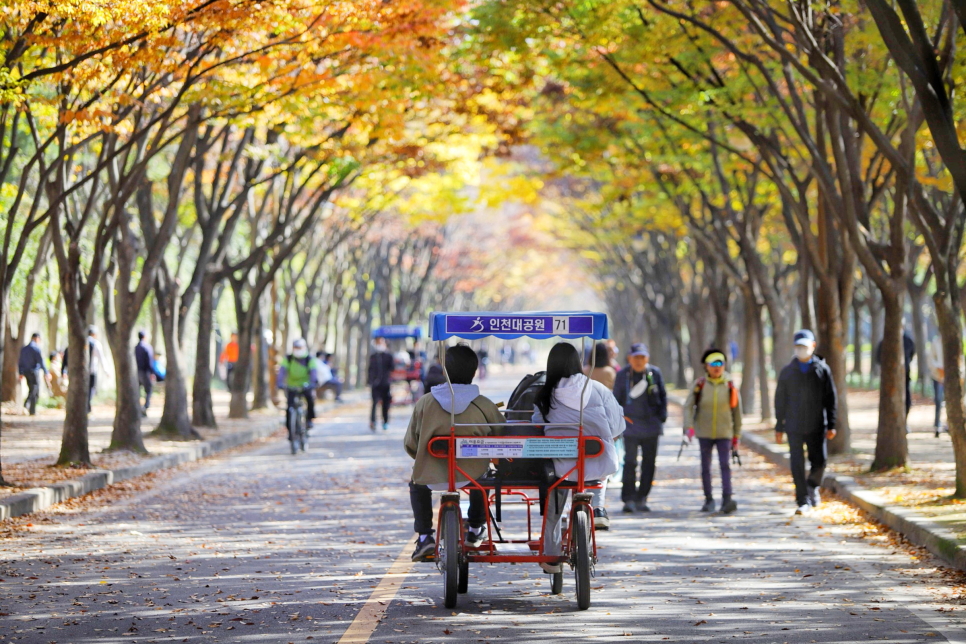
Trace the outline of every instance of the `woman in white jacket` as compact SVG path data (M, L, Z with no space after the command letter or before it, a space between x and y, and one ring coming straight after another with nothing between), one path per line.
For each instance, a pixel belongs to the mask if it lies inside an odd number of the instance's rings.
M532 419L534 423L548 423L545 432L547 436L575 436L579 433L576 426L580 421L580 410L583 403L583 427L585 436L596 436L602 440L604 447L603 454L585 460L585 480L598 480L606 485L606 478L618 470L617 456L614 440L624 432L625 425L621 407L610 391L601 383L589 380L583 373L579 353L575 347L566 343L559 343L551 349L548 359L545 384L535 397L535 409ZM548 499L546 509L547 532L544 536L544 554L555 555L562 552L560 518L570 491L559 491ZM557 476L565 476L576 464L575 459L553 459ZM603 512L604 488L595 491L593 505L596 515ZM560 567L543 564L544 571L560 572ZM577 479L575 472L567 477L571 480ZM554 423L571 426L553 427Z

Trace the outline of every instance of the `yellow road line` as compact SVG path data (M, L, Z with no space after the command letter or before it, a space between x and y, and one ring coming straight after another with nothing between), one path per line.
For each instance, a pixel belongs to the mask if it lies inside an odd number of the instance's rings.
M363 606L349 627L338 642L338 644L365 644L384 617L390 604L413 565L411 558L415 546L414 542L409 542L403 549Z

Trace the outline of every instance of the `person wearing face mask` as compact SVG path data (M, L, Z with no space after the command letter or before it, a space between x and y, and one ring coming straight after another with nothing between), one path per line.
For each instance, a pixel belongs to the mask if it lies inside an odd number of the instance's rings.
M698 436L701 458L702 481L705 500L701 512L715 512L715 504L712 492L712 453L717 450L722 482L722 514L729 514L737 511L737 505L732 496L730 461L732 448L737 446L741 432L742 422L742 412L739 391L725 371L725 354L721 351L712 347L701 357L707 374L695 381L684 405L684 421L685 433L690 443L694 436Z
M775 394L776 428L776 443L782 443L785 435L788 439L791 471L795 486L797 514L803 514L820 504L819 492L827 459L827 442L836 436L837 393L831 371L826 362L814 353L816 344L814 335L810 330L804 329L794 334L795 357L782 371L779 377ZM806 449L810 467L807 477L805 471L805 453Z
M314 392L319 385L319 365L317 359L311 357L305 339L298 338L293 343L292 353L288 355L282 360L277 377L277 385L279 389L285 390L287 395L286 418L286 427L289 426L288 410L292 408L296 396L304 396L306 403L307 430L312 428L315 415L314 400Z

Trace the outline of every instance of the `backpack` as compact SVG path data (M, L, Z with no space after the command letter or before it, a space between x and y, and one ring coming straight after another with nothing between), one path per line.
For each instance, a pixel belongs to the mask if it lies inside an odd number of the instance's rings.
M703 388L706 383L706 377L701 377L696 381L694 392L695 396L694 409L694 418L696 419ZM729 405L732 410L738 407L738 391L733 382L734 381L728 380L729 398Z
M514 390L509 399L505 415L508 421L530 421L532 417L536 395L546 382L546 371L540 371L534 374L529 374L523 378Z
M500 459L497 464L495 479L496 518L498 522L502 519L501 489L504 481L524 481L538 483L540 492L540 514L544 512L548 487L556 479L552 459L516 458L514 459ZM532 417L536 395L546 382L546 371L541 371L534 374L529 374L523 378L514 390L509 399L505 416L509 422L524 421L517 427L504 427L502 432L503 436L544 436L543 428L523 423L529 423Z

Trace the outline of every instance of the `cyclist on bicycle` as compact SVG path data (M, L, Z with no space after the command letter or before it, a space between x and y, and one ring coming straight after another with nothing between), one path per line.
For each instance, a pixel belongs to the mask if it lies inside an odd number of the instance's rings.
M295 401L295 396L304 396L306 403L307 430L312 428L315 415L314 400L314 393L319 381L319 371L317 358L311 357L305 339L299 338L293 342L292 352L283 359L279 368L277 379L277 387L286 391L287 396L286 415L286 427L290 424L289 412Z

